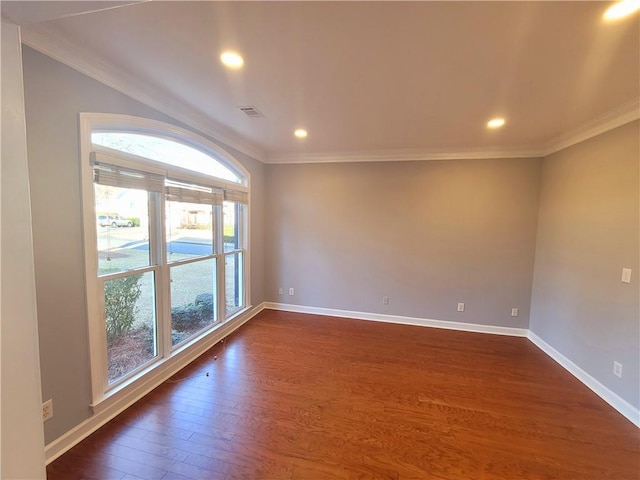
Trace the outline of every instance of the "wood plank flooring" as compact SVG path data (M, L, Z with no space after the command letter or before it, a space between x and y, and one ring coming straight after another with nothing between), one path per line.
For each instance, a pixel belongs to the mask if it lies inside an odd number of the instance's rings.
M150 480L213 479L282 479L301 480L344 479L619 479L640 479L640 431L526 339L279 312L265 310L211 351L47 467L48 479L146 479Z

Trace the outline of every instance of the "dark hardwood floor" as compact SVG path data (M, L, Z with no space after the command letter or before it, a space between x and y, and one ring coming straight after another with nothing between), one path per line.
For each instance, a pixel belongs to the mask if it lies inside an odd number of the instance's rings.
M266 310L187 368L47 467L49 480L68 479L331 479L638 479L640 475L640 431L526 339L278 312Z

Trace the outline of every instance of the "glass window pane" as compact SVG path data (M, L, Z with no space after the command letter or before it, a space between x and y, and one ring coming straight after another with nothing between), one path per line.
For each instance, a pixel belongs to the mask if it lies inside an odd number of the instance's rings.
M223 205L223 222L224 244L224 251L226 252L241 249L240 233L238 228L240 215L241 204L225 201Z
M104 281L105 316L107 337L108 379L111 383L135 370L157 356L157 342L155 296L155 283L154 272L141 273Z
M244 283L243 272L243 254L240 252L237 253L225 255L225 282L226 301L225 308L227 316L244 306L244 291L243 287Z
M172 345L176 345L191 337L196 333L213 324L216 320L217 305L216 288L216 258L171 267L171 309L172 331Z
M169 139L134 133L112 132L93 132L91 136L92 143L150 159L167 164L172 165L231 181L237 183L241 183L241 179L234 173L216 159L201 151L187 145Z
M206 256L214 253L212 215L212 205L196 204L172 201L167 201L166 206L167 261L171 262L199 256Z
M109 273L119 272L150 265L149 244L149 210L148 191L94 184L98 259L98 271L100 276Z

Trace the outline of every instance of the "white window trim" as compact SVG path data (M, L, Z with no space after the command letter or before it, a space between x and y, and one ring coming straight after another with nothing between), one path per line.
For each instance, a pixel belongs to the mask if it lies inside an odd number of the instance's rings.
M250 224L251 207L250 172L228 152L202 136L176 126L155 120L119 114L89 113L79 113L80 166L83 220L86 301L92 393L92 407L96 409L107 400L112 401L132 390L152 371L181 352L195 348L217 329L252 308L251 300L250 257L251 247ZM248 192L248 207L245 211L244 222L246 248L243 267L245 307L235 312L228 318L221 317L215 326L192 340L173 348L168 345L158 345L160 355L164 350L164 357L138 372L127 380L107 389L105 360L107 356L104 326L99 301L91 300L99 298L97 260L93 181L93 168L91 164L91 152L97 151L103 154L116 153L119 158L130 159L133 165L143 164L153 170L167 172L166 164L104 147L92 146L91 132L108 130L132 132L167 138L193 147L220 161L243 180L242 184L219 179L214 182L219 186ZM177 180L194 181L204 178L211 184L211 177L178 167L171 166L169 177ZM166 308L167 295L163 295L161 308ZM224 251L221 258L224 265ZM158 325L161 332L164 325Z

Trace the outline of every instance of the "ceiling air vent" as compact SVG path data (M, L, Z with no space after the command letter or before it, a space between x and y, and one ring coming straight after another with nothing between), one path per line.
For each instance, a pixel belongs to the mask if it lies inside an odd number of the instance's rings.
M252 118L260 118L265 116L253 106L239 106L238 108L249 117Z

